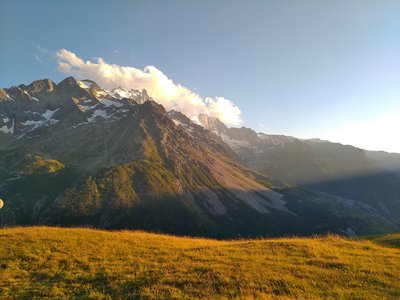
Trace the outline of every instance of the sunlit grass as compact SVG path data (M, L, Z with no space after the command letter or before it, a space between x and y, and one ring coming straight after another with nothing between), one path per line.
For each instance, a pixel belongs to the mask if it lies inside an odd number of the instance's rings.
M74 229L39 227L0 229L0 296L14 298L49 298L78 297L99 299L116 298L168 299L213 298L277 299L298 298L306 299L325 298L351 298L392 299L400 297L400 249L385 247L367 240L350 240L335 236L308 238L290 238L226 241L158 235L135 231L125 231L111 232L87 229Z
M56 160L46 158L36 155L35 155L32 162L29 163L25 168L25 173L28 174L41 174L52 173L57 172L61 170L65 167L63 163L59 162Z

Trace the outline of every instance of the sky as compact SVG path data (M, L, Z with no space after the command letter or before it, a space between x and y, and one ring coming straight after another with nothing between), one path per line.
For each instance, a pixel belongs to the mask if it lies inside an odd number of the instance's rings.
M151 96L168 108L175 108L193 117L196 113L205 113L216 116L232 126L246 126L265 133L290 135L300 138L319 138L372 150L381 150L400 153L400 40L400 1L337 0L223 1L65 1L37 1L2 0L0 6L0 88L29 83L36 79L49 78L57 83L69 75L82 79L89 76L107 89L118 85L136 88L146 88Z

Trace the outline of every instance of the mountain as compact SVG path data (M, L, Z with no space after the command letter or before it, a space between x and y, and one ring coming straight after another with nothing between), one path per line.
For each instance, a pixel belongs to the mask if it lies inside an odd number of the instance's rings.
M399 177L400 175L400 154L396 153L389 153L382 151L366 151L365 149L365 155L378 166L382 168L390 171L397 174Z
M318 191L336 198L342 205L350 207L358 205L368 210L373 214L383 215L397 225L400 221L400 178L396 175L400 174L400 155L383 152L366 151L355 147L316 139L305 140L287 136L258 133L248 128L229 128L219 121L212 117L203 116L198 118L202 125L221 137L236 153L243 164L259 172L285 181L293 185Z
M77 80L70 77L57 84L47 79L0 90L0 196L5 204L0 213L1 225L24 224L42 224L72 226L86 225L110 229L131 228L187 235L209 236L223 238L231 237L322 233L327 231L350 234L368 234L399 230L398 221L394 216L399 202L396 193L390 200L394 203L382 202L388 213L367 201L352 200L331 192L323 192L312 186L296 186L295 182L277 172L264 163L265 153L286 153L281 149L289 149L287 155L296 163L296 158L287 146L299 142L306 155L309 144L290 137L261 135L247 128L229 128L217 119L204 116L198 118L204 126L197 124L179 112L166 110L150 98L145 90L140 91L121 88L106 90L90 80ZM292 168L278 157L273 158L275 167ZM388 193L392 192L392 178L387 177Z

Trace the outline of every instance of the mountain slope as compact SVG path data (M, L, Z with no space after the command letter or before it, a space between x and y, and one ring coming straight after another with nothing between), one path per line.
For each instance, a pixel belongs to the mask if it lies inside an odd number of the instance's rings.
M377 165L382 168L390 171L397 174L400 178L400 154L394 153L389 153L382 151L365 151L365 155L372 161Z
M338 204L345 209L351 209L357 206L373 215L381 215L396 224L400 224L400 178L392 172L398 172L398 163L396 154L391 154L366 151L354 147L316 139L302 140L291 137L258 133L248 128L229 128L217 119L203 115L199 119L203 126L216 134L235 151L241 162L247 166L260 172L285 181L291 184L322 192L335 198Z
M251 235L284 232L280 225L275 224L277 216L271 212L278 211L289 218L294 214L287 209L282 195L255 180L253 172L242 167L228 156L224 149L207 130L198 127L195 133L175 124L163 107L148 99L145 92L129 91L125 93L135 98L115 98L116 91L103 90L91 81L77 81L71 77L56 85L45 80L30 85L5 89L7 96L0 108L2 118L12 120L12 133L9 128L1 137L2 158L0 165L3 174L1 195L7 204L2 214L2 224L27 224L44 223L68 225L81 225L86 224L109 228L142 228L182 234L225 236L242 234ZM32 85L43 88L32 89Z
M0 105L0 129L0 198L6 201L0 217L2 225L19 224L88 225L106 228L135 228L179 234L224 237L322 233L327 231L351 234L371 234L398 230L397 223L364 202L353 205L329 195L297 188L277 179L262 175L244 167L238 161L247 156L224 142L225 137L206 130L178 112L169 112L149 98L146 92L123 89L104 90L91 80L79 80L69 77L58 84L45 80L3 90ZM249 130L233 129L227 129L234 138L248 137ZM253 133L250 139L258 142L259 136Z

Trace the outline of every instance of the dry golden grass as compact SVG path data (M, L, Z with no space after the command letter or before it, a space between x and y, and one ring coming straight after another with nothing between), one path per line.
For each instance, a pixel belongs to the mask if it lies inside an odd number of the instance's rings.
M158 299L186 299L197 298L228 299L232 298L247 299L312 299L324 298L338 299L391 299L400 298L400 248L385 247L366 240L350 240L334 236L307 238L288 238L230 241L220 241L205 239L187 238L128 231L111 232L87 229L75 229L40 227L0 229L0 296L6 298L63 298L67 297L101 299L119 298Z

